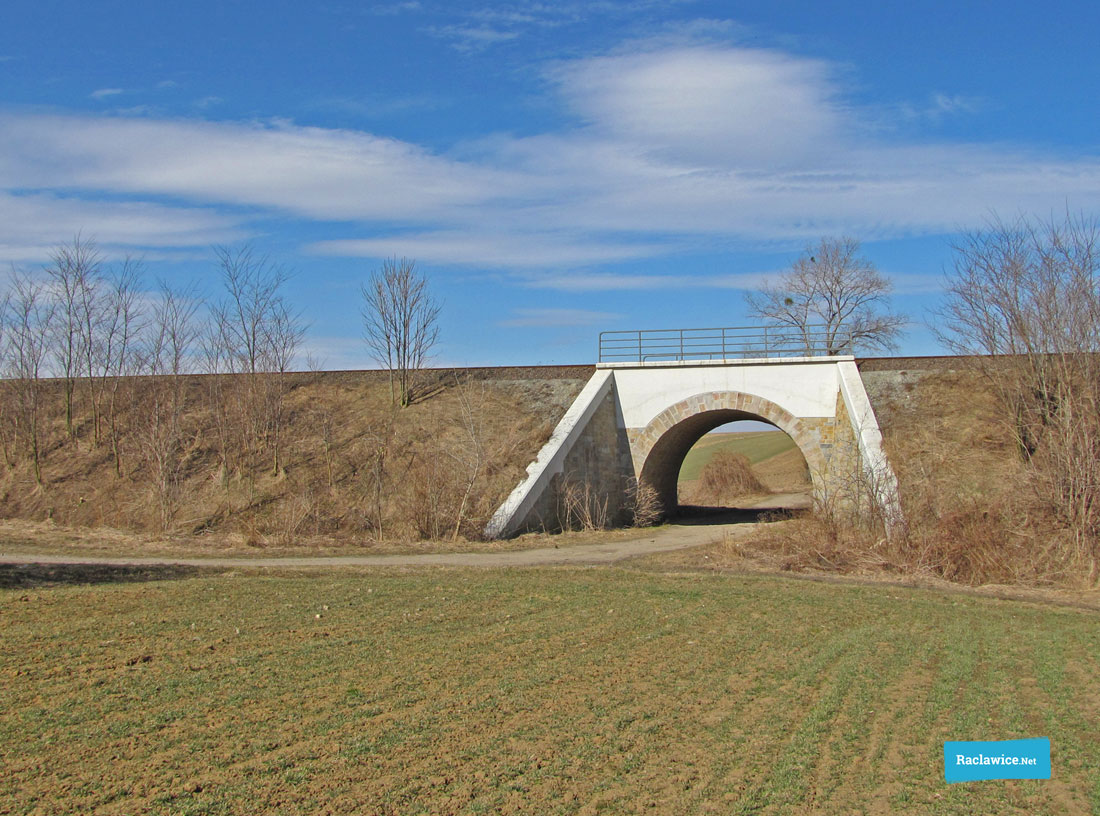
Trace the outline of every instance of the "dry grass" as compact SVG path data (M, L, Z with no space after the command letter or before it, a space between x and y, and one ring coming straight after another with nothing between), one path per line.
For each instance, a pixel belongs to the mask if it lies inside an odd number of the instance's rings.
M1042 586L1089 586L1094 565L1078 561L1072 537L1043 505L1029 483L1032 473L1019 455L1010 428L1002 420L994 394L979 374L969 372L936 372L908 382L877 400L875 407L890 460L897 475L907 528L890 540L878 525L864 524L841 513L818 513L762 529L756 536L717 543L706 555L713 563L730 565L744 558L780 570L923 575L969 585L998 584Z
M343 373L287 375L280 470L273 473L266 451L237 444L222 416L210 409L211 377L187 378L177 478L166 496L133 434L121 447L121 474L107 445L93 445L87 427L79 426L74 440L64 432L60 387L48 388L42 467L44 485L36 485L30 466L13 454L0 468L0 504L4 518L70 528L112 529L156 538L274 549L302 546L323 548L355 543L385 546L429 539L461 544L479 537L485 521L522 476L561 413L584 382L577 380L462 381L439 375L429 397L405 409L393 410L384 376ZM139 428L144 406L141 380L120 422ZM232 380L221 378L225 404L233 408ZM167 529L162 529L166 501L169 505Z

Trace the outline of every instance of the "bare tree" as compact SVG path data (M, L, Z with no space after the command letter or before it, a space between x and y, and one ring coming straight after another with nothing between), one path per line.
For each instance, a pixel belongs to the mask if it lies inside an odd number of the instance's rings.
M122 476L120 436L117 411L118 395L125 378L136 373L138 365L137 343L142 327L142 312L138 294L138 287L143 269L140 263L128 257L112 275L105 280L96 310L99 319L88 324L86 339L93 352L88 358L89 386L92 390L93 416L93 437L95 442L100 440L100 417L105 409L107 430L116 467L116 475ZM101 400L107 401L105 406L99 406Z
M201 329L196 317L201 303L192 289L176 290L161 280L159 284L159 298L155 301L145 333L144 354L145 365L151 376L143 389L146 401L138 422L137 438L149 470L150 480L157 502L161 529L169 529L178 507L181 481L187 464L190 445L184 423L186 404L184 377L190 370L191 351L199 336Z
M15 419L33 469L36 482L42 484L40 431L41 411L41 379L49 348L56 305L43 286L16 272L13 277L5 322L5 373L8 379L7 384L14 392Z
M1022 455L1034 466L1030 482L1051 509L1097 556L1100 531L1100 220L1068 215L1061 221L1039 222L1022 217L1008 223L994 218L984 228L964 235L955 248L955 265L946 282L946 296L934 326L942 341L955 352L969 354L993 385L1010 422Z
M439 306L429 292L427 279L416 270L415 260L391 258L386 260L362 288L363 303L362 312L366 342L373 358L390 373L391 400L403 407L409 405L415 397L415 374L422 369L438 339Z
M51 253L46 272L51 282L52 296L57 303L57 318L53 324L54 334L51 347L59 373L64 381L66 431L71 437L75 435L74 414L74 397L76 382L93 352L87 339L94 316L91 312L94 295L101 273L102 260L94 241L84 239L78 234L71 243L58 245Z
M821 238L817 245L807 248L775 284L766 284L759 292L747 295L751 313L769 324L787 329L807 348L825 344L828 354L852 353L855 348L893 349L906 318L890 312L888 300L893 288L890 280L881 274L870 260L860 255L860 243L853 238Z
M215 255L227 297L214 306L214 318L221 335L221 343L232 371L254 375L264 370L269 347L269 335L275 315L287 309L280 290L290 277L289 271L282 266L272 263L266 256L258 255L252 246L246 245L239 248L215 247Z
M285 376L304 335L305 327L299 314L283 298L282 289L290 277L289 271L255 252L251 245L236 249L221 247L215 249L226 297L212 309L216 336L208 357L226 363L229 372L244 376L244 388L237 391L246 425L244 437L252 451L265 446L271 451L273 473L278 474L281 468L281 431L284 420L286 385Z

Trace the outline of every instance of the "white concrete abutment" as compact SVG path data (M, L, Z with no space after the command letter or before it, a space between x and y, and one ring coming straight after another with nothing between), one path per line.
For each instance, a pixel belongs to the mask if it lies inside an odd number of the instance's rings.
M491 537L503 537L534 529L559 529L580 500L615 523L629 521L632 485L641 482L655 489L665 511L675 509L679 466L694 443L711 429L738 419L759 419L773 424L791 436L808 464L817 504L873 501L890 527L901 522L896 480L884 453L878 425L852 356L784 359L601 363L528 470L528 475L497 510L485 531Z

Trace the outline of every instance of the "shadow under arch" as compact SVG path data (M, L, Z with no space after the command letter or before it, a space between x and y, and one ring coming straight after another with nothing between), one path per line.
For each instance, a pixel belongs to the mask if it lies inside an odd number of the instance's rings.
M760 420L771 424L788 434L799 449L808 467L816 495L822 490L821 475L825 469L825 457L817 435L811 433L804 422L773 402L757 396L738 392L709 392L690 397L667 408L653 419L631 444L638 480L651 486L655 491L665 514L674 513L678 506L677 485L680 468L685 457L694 444L708 432L726 423L741 420Z

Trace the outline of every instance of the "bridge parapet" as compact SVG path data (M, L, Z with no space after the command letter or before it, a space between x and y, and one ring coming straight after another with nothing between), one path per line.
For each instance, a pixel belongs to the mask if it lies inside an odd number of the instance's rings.
M696 360L727 361L846 355L852 354L853 338L846 328L812 323L806 327L762 326L616 331L603 331L599 337L599 363L613 363L678 362Z

